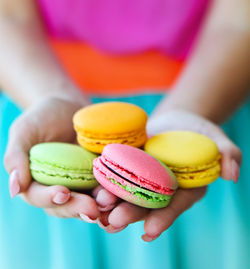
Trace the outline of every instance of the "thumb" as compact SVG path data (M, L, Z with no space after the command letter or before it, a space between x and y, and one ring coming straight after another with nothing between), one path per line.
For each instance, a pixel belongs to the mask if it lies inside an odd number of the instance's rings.
M9 184L10 189L10 193L12 198L18 194L25 191L29 187L31 180L29 165L29 150L33 144L31 142L29 128L20 117L16 122L14 122L10 129L9 134L9 138L7 148L4 159L4 164L7 171L10 175Z

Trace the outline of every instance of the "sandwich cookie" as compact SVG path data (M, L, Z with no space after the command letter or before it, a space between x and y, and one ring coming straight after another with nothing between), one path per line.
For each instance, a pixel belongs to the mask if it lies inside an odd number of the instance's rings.
M94 160L94 174L97 180L101 185L112 193L129 202L147 208L158 208L167 207L177 188L177 181L173 173L163 164L150 155L137 148L126 145L116 144L110 144L105 147L101 156Z
M90 152L77 145L65 143L49 142L51 143L44 143L38 144L32 147L30 151L30 168L33 179L42 184L49 185L62 185L67 187L72 190L80 190L91 189L97 186L98 184L93 175L93 160L98 156Z
M175 174L178 181L179 187L186 188L191 188L205 186L216 180L220 175L220 159L221 157L217 145L209 138L203 135L194 132L186 131L172 131L168 132L164 132L149 139L145 145L145 151L160 160L170 168Z
M90 151L100 154L105 146L112 143L127 144L136 147L140 147L144 145L147 139L146 132L147 115L144 110L137 106L132 104L120 102L106 102L88 106L82 109L75 114L73 118L74 127L77 133L77 138L80 145Z

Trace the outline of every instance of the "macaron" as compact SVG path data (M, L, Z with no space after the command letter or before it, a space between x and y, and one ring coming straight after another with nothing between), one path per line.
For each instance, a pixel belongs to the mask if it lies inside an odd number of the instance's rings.
M172 131L168 132L164 132L149 139L145 145L145 151L162 161L165 164L174 172L177 178L179 186L183 188L193 188L207 185L216 180L220 175L220 156L218 148L214 141L204 135L188 131Z
M82 190L89 189L93 188L98 185L93 174L93 160L98 156L90 152L77 145L65 143L49 142L51 143L44 143L38 144L32 147L30 151L30 168L33 179L42 184L49 185L62 185L67 187L72 190Z
M132 104L121 102L106 102L88 106L78 111L73 118L74 127L77 133L77 139L80 145L90 151L100 154L105 146L112 143L127 144L136 147L140 147L144 145L147 139L146 130L147 115L144 110L137 106Z
M117 196L133 204L147 208L162 208L168 205L176 190L178 185L175 175L163 164L150 155L139 149L128 145L116 144L109 144L104 149L102 155L94 160L94 169L93 167L94 174L98 182L105 188Z

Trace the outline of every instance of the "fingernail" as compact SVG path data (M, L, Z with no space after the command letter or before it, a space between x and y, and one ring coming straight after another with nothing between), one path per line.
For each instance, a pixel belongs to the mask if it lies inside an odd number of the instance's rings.
M232 180L233 178L234 183L237 183L239 176L239 166L235 160L232 160L232 164L231 166L232 172L231 170L232 176Z
M82 220L88 223L97 223L97 219L95 219L86 215L82 213L81 212L80 216Z
M96 201L101 207L105 207L107 206L106 201L107 199L105 198L107 198L105 194L105 191L104 190L100 190L97 195L96 197Z
M142 237L142 239L146 242L150 242L156 239L161 235L159 234L155 236L149 236L148 234L144 234Z
M117 202L118 197L117 197L114 195L110 193L106 190L105 189L101 189L98 193L96 197L96 201L99 206L103 208L114 204Z
M111 225L109 225L104 229L109 233L116 233L121 231L127 227L129 225L125 225L121 227L115 227Z
M60 205L66 203L68 201L70 197L70 193L59 192L54 196L53 201L55 204L59 204Z
M115 206L115 204L111 204L113 205L104 206L106 207L99 206L98 209L103 212L108 211L114 208Z
M18 181L19 179L19 174L17 170L13 170L15 171L12 171L10 175L9 184L10 194L11 198L14 198L20 191L20 186Z

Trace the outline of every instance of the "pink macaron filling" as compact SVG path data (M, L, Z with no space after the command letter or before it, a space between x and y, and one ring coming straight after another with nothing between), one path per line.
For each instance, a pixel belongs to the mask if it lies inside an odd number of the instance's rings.
M111 178L118 182L124 186L129 185L135 185L146 189L154 192L166 195L173 195L175 191L175 189L173 189L163 186L160 185L155 182L149 181L151 180L143 177L144 176L137 175L133 172L126 169L122 167L118 164L106 156L104 155L103 155L98 158L94 160L94 168L98 170L108 178Z

